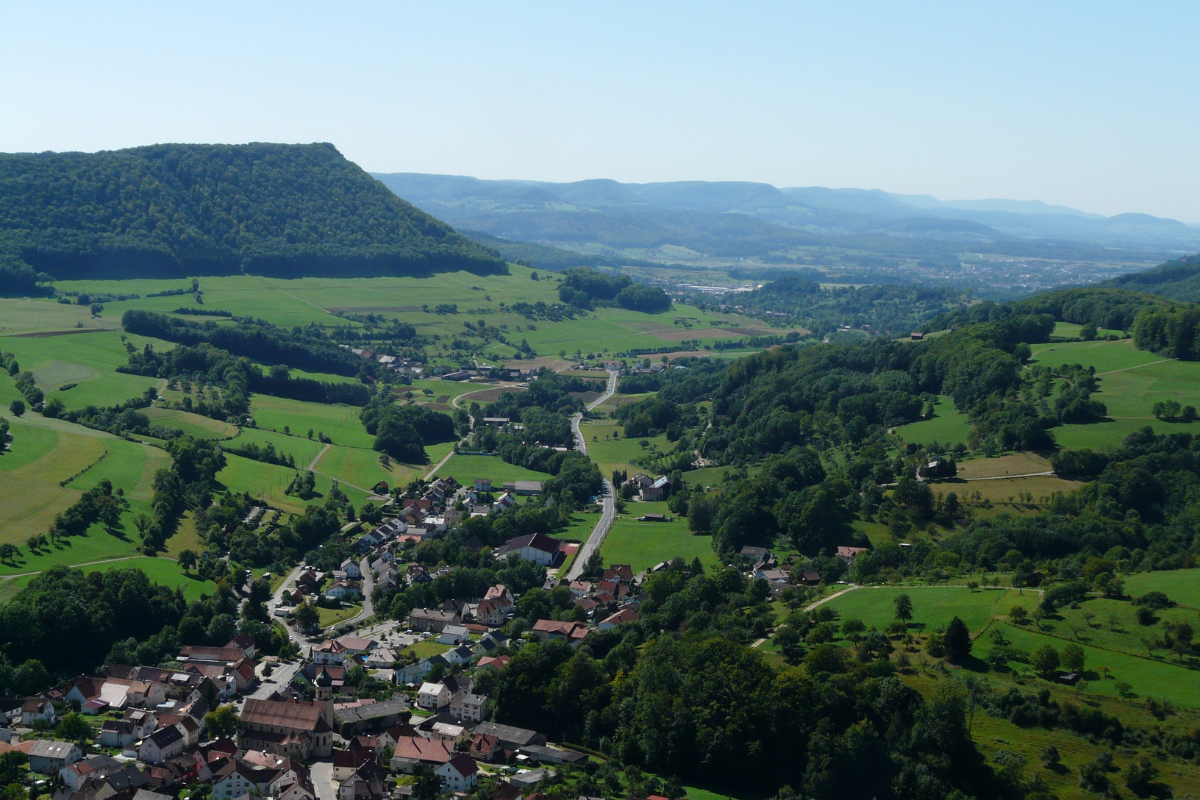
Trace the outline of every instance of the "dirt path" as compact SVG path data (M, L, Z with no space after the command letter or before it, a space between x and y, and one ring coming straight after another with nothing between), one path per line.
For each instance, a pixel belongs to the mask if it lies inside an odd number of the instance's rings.
M316 466L319 461L328 451L330 449L331 445L327 443L313 459L307 468L310 471L316 472Z
M1145 367L1168 362L1175 359L1164 359L1162 360L1156 361L1130 367L1104 372L1096 373L1095 376L1098 377L1105 375L1118 373L1138 369Z
M130 555L126 556L65 565L72 568L76 568L100 564L111 563L128 560L144 558L148 556L142 555ZM46 570L37 570L35 571L5 575L0 576L0 581L4 581L22 577L32 576L40 574ZM155 557L170 561L176 561L177 559L164 556L153 556Z
M962 478L961 480L967 482L1003 480L1043 476L1052 476L1056 473L1052 471L1044 471L1018 474L1014 475L995 476L972 478Z

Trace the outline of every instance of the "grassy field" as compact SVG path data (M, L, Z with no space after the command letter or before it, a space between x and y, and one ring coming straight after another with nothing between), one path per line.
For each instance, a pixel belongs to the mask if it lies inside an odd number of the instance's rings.
M320 625L326 628L334 626L354 617L361 611L362 607L361 602L336 609L325 608L321 607L318 608Z
M419 641L408 647L402 648L402 652L406 654L410 653L419 659L428 658L443 653L447 652L451 649L449 645L442 644L434 641L433 636L427 639Z
M1125 577L1125 590L1127 594L1136 597L1153 590L1162 591L1173 601L1200 610L1200 569L1177 570L1137 573Z
M315 469L319 473L334 477L341 481L370 491L380 480L386 482L389 487L403 486L424 474L426 467L406 465L393 462L386 468L380 463L378 451L335 445L326 450L317 463Z
M202 594L213 594L217 588L215 582L201 579L194 575L185 575L173 560L153 557L141 557L99 565L92 565L83 568L86 573L116 569L142 569L152 582L176 588L183 588L185 597L189 601L198 600Z
M1135 348L1131 339L1112 342L1106 341L1055 343L1032 345L1033 363L1055 368L1065 365L1080 364L1087 366L1095 366L1097 373L1103 373L1143 366L1149 363L1163 361L1163 357Z
M697 556L706 567L718 567L719 561L711 545L711 537L691 535L685 519L677 517L668 510L665 502L630 502L625 514L618 515L600 550L605 564L619 563L632 565L635 573L643 571L658 563L679 556L689 563ZM671 518L670 523L638 522L637 517L652 513L664 514Z
M297 468L306 469L326 446L315 439L308 439L304 436L288 435L269 430L253 428L243 428L237 437L226 443L228 447L236 449L246 447L252 444L263 447L271 443L278 452L294 457Z
M125 364L128 358L122 337L138 349L147 343L153 343L157 349L171 349L171 344L143 337L123 334L116 331L102 331L88 334L41 337L8 336L0 338L0 351L11 352L16 356L22 370L32 372L36 381L45 394L47 401L56 398L61 400L69 411L90 405L105 406L138 396L148 388L164 384L159 379L115 372L116 367ZM78 385L65 391L59 387L73 383Z
M217 481L231 491L249 493L252 497L263 500L272 506L296 514L302 513L307 502L284 493L297 472L290 468L262 463L231 454L226 454L227 466L217 474ZM308 502L322 502L332 483L332 478L318 473L316 479L317 496ZM347 484L341 484L341 489L357 508L365 502L366 493Z
M544 481L551 480L551 475L508 463L496 456L463 455L455 453L438 472L438 477L453 476L462 484L469 485L477 478L491 479L495 487L499 488L502 484L519 480Z
M1030 452L1023 452L994 458L982 458L966 460L958 463L958 477L965 480L1047 472L1051 471L1049 460L1044 456Z
M925 445L937 442L944 445L968 441L971 431L967 415L956 410L951 398L947 396L939 396L935 408L935 416L931 419L916 422L896 428L896 434L905 441Z
M367 432L359 418L360 408L346 405L330 405L280 398L264 395L254 395L251 404L251 412L259 428L283 432L287 427L294 436L307 437L307 432L311 429L315 438L321 431L333 439L333 443L370 449L374 438Z
M152 407L142 411L151 421L152 425L181 429L186 434L198 439L224 439L237 436L240 429L235 425L181 410Z
M853 618L861 619L870 628L885 629L895 618L894 598L901 593L908 594L913 604L913 619L910 625L915 623L928 630L944 627L955 616L961 617L973 634L979 634L995 617L1005 615L1012 606L1019 604L1031 609L1036 605L1037 597L1033 592L1021 596L1016 590L972 590L962 587L868 587L858 588L825 603L839 612L842 620Z
M651 449L660 453L668 453L674 450L675 444L668 441L665 435L629 439L625 438L624 428L613 421L604 419L580 423L580 431L586 441L589 457L596 462L604 477L610 476L613 470L626 470L630 476L645 470L632 464L633 459L638 458L651 452ZM612 438L614 432L618 433L618 438ZM646 446L642 447L642 442L647 442Z

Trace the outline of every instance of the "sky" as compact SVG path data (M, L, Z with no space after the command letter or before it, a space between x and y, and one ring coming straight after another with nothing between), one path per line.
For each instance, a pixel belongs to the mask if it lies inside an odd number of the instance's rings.
M1135 211L1200 223L1200 47L1200 3L1011 2L555 3L30 3L0 1L0 152L111 149L161 142L331 141L347 157L372 172L422 172L559 181L604 177L622 181L747 180L786 186L858 187L958 199L1036 199L1108 215Z

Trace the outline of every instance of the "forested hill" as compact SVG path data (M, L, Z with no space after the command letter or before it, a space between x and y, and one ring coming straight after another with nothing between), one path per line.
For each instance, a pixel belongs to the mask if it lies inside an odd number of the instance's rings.
M294 145L258 143L243 145L158 145L95 153L0 154L0 267L15 272L25 265L59 279L157 277L246 273L280 276L328 276L417 275L449 270L495 273L507 269L499 256L401 199L328 144Z
M1171 261L1146 271L1122 276L1107 282L1106 285L1145 292L1172 299L1193 302L1200 301L1200 254Z

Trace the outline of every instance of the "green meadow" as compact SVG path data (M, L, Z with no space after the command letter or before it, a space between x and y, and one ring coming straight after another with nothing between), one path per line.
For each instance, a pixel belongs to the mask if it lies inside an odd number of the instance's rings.
M685 519L678 517L669 511L665 502L629 502L625 513L617 516L601 547L601 554L606 564L630 564L635 573L644 571L663 561L668 561L678 556L689 562L698 557L705 566L711 568L719 566L719 561L711 545L711 537L691 535ZM670 522L639 522L636 518L647 514L664 514L670 518Z
M386 482L389 487L404 486L425 473L424 466L407 465L393 462L387 467L382 466L378 451L334 445L327 449L317 462L315 468L316 472L337 478L347 484L359 487L364 490L370 490L381 481Z
M1200 569L1185 569L1179 570L1136 573L1125 577L1125 590L1127 594L1136 597L1151 591L1163 591L1171 600L1194 609L1200 609Z
M520 480L539 481L548 481L553 476L508 463L496 456L454 454L438 472L439 477L452 476L465 485L470 485L477 479L490 479L497 489L504 483Z
M1037 595L1032 592L1022 595L1015 589L978 589L973 591L965 587L943 586L914 586L910 587L860 587L827 601L824 605L837 610L842 621L853 618L862 620L868 628L883 630L895 620L895 597L903 593L909 596L913 605L913 618L909 625L915 624L928 631L944 627L955 616L961 617L973 634L978 634L997 617L1005 615L1015 605L1023 605L1031 609L1037 604Z
M935 442L943 444L966 443L970 437L971 429L967 414L957 411L951 398L943 395L938 397L935 406L935 416L930 419L907 424L896 429L896 434L905 441L925 445Z

